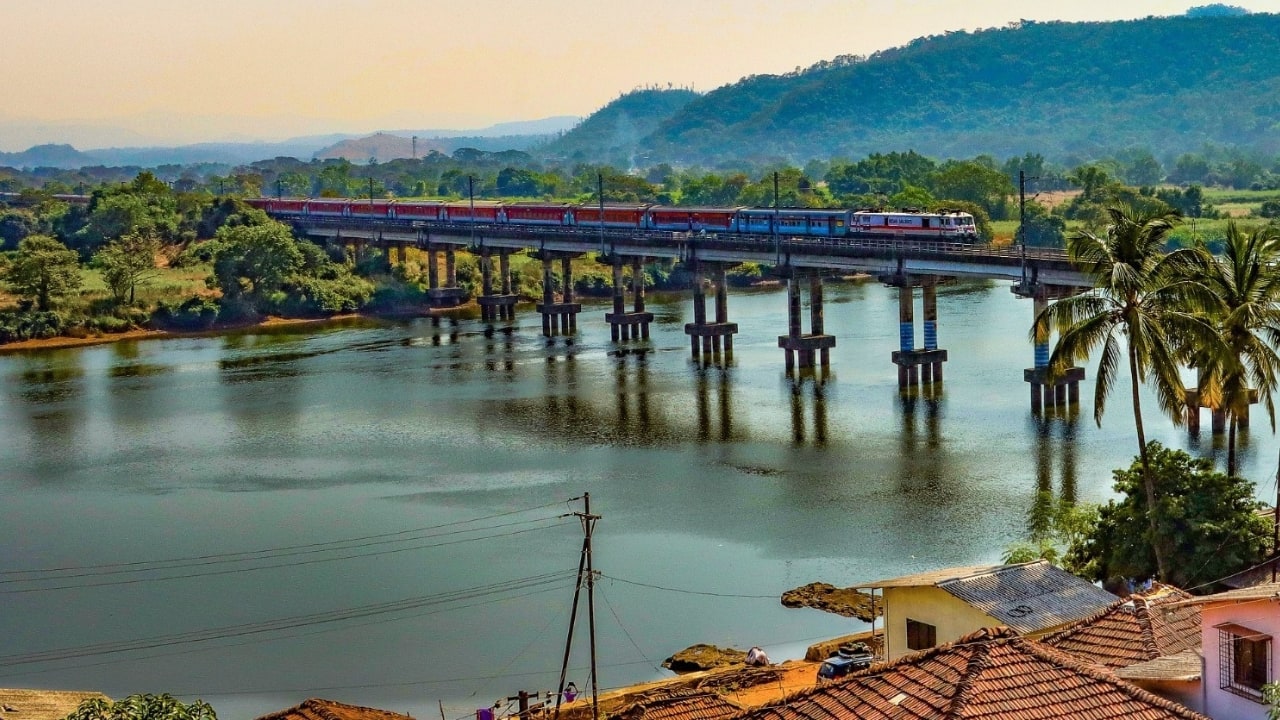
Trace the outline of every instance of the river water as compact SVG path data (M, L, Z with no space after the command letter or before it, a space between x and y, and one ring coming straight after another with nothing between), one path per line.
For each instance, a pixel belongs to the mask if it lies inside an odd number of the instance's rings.
M1033 311L1001 282L950 286L939 290L939 343L951 353L941 394L902 398L888 357L898 341L897 292L871 283L828 286L826 324L839 340L826 381L787 379L775 337L785 331L785 294L776 291L734 292L730 315L741 326L732 367L699 367L690 360L683 324L691 313L687 297L650 298L657 319L644 352L617 353L597 305L586 308L574 340L541 338L538 315L524 309L513 329L490 332L476 319L300 326L226 336L156 340L0 357L0 603L0 686L172 693L209 700L223 719L251 718L316 696L430 717L460 718L519 691L554 688L562 656L582 535L571 499L589 491L598 520L594 535L599 682L604 689L660 676L661 658L694 642L765 647L776 660L801 655L807 643L866 627L856 620L780 607L780 592L816 580L848 585L944 566L998 561L1003 548L1021 536L1038 491L1093 502L1110 497L1110 469L1129 463L1135 450L1126 383L1118 384L1101 429L1092 422L1092 366L1079 418L1032 419L1022 372L1033 356L1025 334ZM1242 471L1270 498L1277 442L1260 417L1242 450ZM1197 452L1220 453L1206 436L1197 444L1157 414L1149 397L1149 437ZM578 627L568 678L588 688L585 616Z

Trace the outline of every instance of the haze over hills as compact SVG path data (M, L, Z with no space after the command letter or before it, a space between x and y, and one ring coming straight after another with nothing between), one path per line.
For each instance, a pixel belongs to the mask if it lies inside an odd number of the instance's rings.
M1004 158L1030 151L1061 160L1085 159L1136 146L1164 155L1199 150L1205 143L1241 147L1275 155L1280 147L1280 14L1194 13L1190 16L1120 22L1022 23L1007 28L933 36L867 57L841 57L792 74L752 76L687 101L671 91L636 92L612 103L548 146L549 153L571 159L604 158L623 168L635 157L681 164L715 164L729 160L802 162L811 158L860 157L869 153L911 149L936 157L971 157L985 152ZM657 124L651 132L637 139L633 129Z
M340 143L361 139L358 134L326 134L294 138L278 142L238 142L204 143L172 147L127 147L79 150L68 144L41 144L20 152L0 153L0 166L27 168L39 167L72 168L99 165L153 167L168 164L181 165L203 163L235 165L281 156L308 159L319 156ZM475 130L439 129L397 130L371 135L366 138L396 137L403 141L403 153L398 155L367 152L358 141L351 147L349 160L363 162L374 156L379 161L412 156L412 136L418 136L418 147L449 152L460 147L471 147L488 150L526 149L572 127L582 119L575 116L557 116L536 120L501 123ZM339 152L330 156L348 156Z

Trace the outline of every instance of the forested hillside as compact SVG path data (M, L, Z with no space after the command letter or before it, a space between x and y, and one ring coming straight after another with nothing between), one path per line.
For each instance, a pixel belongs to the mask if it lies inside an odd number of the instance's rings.
M1084 160L1132 147L1143 147L1163 156L1197 150L1208 143L1276 153L1280 144L1280 15L1257 15L1151 18L1136 21L1079 23L1023 23L1010 27L929 37L864 58L841 57L786 76L753 76L685 102L629 148L623 135L598 133L596 125L617 126L627 109L621 100L601 110L551 148L554 154L565 149L602 159L628 153L659 161L712 164L729 159L753 161L863 156L871 152L912 149L934 157L1010 156L1031 150L1065 162ZM632 107L652 97L624 97ZM646 121L661 109L648 102Z

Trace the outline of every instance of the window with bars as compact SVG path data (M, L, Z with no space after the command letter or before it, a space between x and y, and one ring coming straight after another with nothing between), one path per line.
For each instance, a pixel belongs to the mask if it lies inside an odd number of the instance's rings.
M907 648L913 650L922 650L936 646L936 627L932 625L907 618L906 622L907 640Z
M1270 681L1271 671L1271 637L1242 626L1228 623L1216 626L1219 631L1219 687L1226 691L1262 703L1262 686Z

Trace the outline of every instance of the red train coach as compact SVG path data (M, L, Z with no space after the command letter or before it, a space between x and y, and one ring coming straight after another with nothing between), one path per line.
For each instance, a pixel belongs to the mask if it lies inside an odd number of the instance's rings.
M646 212L652 206L645 204L624 205L620 204L605 205L602 213L599 205L584 204L574 208L575 224L579 227L601 227L603 214L603 227L624 228L643 228Z
M373 200L369 201L359 200L350 201L349 215L353 217L384 218L388 218L393 217L392 209L393 203L387 200Z
M444 203L442 219L455 223L459 222L494 223L499 222L499 215L502 209L502 203L493 201L474 201L474 212L470 201Z
M696 232L700 231L729 232L739 208L681 207L655 206L648 209L648 228L660 230L685 231Z
M444 204L440 202L420 201L412 202L396 202L393 211L396 218L401 219L427 221L439 221Z
M573 206L565 203L543 203L523 202L519 203L505 204L504 209L507 223L519 225L573 225Z
M316 216L345 216L347 213L347 209L351 204L351 200L341 199L313 199L306 202L306 214Z

